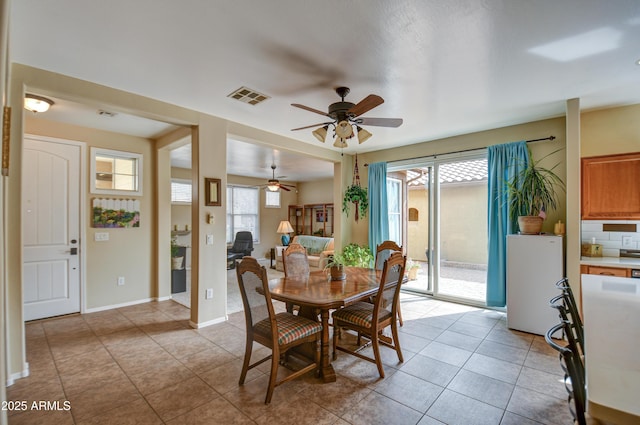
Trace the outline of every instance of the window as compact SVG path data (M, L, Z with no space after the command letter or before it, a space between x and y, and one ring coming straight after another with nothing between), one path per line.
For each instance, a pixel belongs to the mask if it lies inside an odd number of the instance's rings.
M133 153L94 148L91 148L91 193L100 194L122 195L126 194L136 196L142 196L142 191L141 177L142 175L142 155Z
M403 203L402 198L402 181L395 178L387 177L386 181L387 185L388 218L389 222L389 239L396 242L398 245L402 245L402 218L401 207Z
M227 216L226 239L227 243L232 243L234 239L235 235L238 231L249 231L252 233L254 242L259 242L259 189L253 187L235 186L231 185L227 187Z
M265 207L268 208L280 208L281 204L280 203L280 190L274 192L270 191L267 189L265 189Z
M178 179L172 179L171 184L171 202L174 204L191 204L192 200L192 184L190 180Z

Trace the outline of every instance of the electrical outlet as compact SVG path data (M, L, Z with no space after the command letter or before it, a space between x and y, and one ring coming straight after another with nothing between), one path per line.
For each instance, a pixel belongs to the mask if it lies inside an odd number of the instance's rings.
M117 284L118 286L122 286L125 285L125 277L123 276L119 276L117 280Z
M631 248L633 247L632 238L631 236L623 236L622 239L622 246L626 248Z
M213 289L211 288L207 289L206 290L205 295L205 299L212 299L213 297Z

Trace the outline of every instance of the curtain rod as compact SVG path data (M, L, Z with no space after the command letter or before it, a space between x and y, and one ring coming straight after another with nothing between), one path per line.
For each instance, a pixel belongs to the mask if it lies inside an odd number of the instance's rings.
M475 148L473 149L469 149L456 151L422 157L416 158L414 159L425 158L434 158L438 156L439 155L445 155L462 153L476 151L484 148ZM556 137L552 135L551 136L543 138L533 139L529 140L525 140L526 143L530 143L542 141L552 141L556 139ZM365 163L364 166L368 168L369 163Z

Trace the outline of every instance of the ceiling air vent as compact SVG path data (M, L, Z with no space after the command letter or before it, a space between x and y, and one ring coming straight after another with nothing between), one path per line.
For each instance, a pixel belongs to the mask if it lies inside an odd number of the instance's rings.
M260 103L270 98L270 96L265 95L254 90L243 86L228 95L228 97L235 99L248 104L255 105Z

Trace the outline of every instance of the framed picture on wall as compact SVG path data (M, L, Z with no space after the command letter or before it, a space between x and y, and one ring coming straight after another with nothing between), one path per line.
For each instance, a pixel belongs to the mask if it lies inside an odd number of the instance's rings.
M211 178L205 178L205 206L221 206L221 179Z
M324 211L317 211L316 214L316 222L321 223L322 223L326 220L325 219Z

